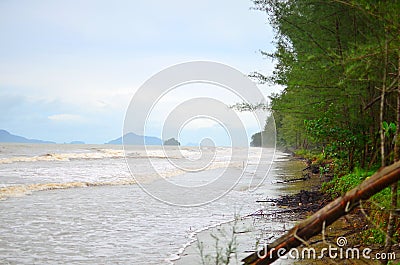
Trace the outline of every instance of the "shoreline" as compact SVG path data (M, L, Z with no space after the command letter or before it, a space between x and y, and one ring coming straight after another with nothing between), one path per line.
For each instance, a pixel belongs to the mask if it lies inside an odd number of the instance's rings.
M196 234L196 239L183 250L178 259L173 260L173 265L218 264L242 264L241 260L256 250L258 245L265 246L272 242L291 229L295 223L306 218L323 207L332 200L327 194L320 192L321 184L333 178L329 173L320 174L314 171L307 160L297 157L291 157L288 161L284 161L285 165L297 164L298 170L294 169L278 174L284 185L277 188L283 192L278 198L266 198L255 202L260 203L260 210L250 215L238 218L236 220L205 229ZM312 264L340 263L360 265L365 264L383 264L375 257L384 251L377 245L364 242L362 233L370 224L368 218L362 210L358 208L347 215L340 218L324 231L324 235L320 234L309 240L307 246L302 245L296 249L300 254L303 248L313 247L317 254L314 259L304 258L292 259L286 255L273 263L285 265L289 264L304 265ZM322 251L328 247L343 249L358 249L360 254L364 249L371 249L370 258L363 257L361 254L359 258L345 258L340 256L332 258ZM223 256L232 240L226 237L227 234L234 238L233 243L237 245L231 253L231 258L228 263L217 263L216 250L219 246L220 252L217 256L222 254L222 262L228 255ZM400 252L400 245L394 245L390 253L395 255L394 264L399 264ZM308 166L308 178L299 177L305 166ZM340 238L345 238L345 245L341 246L338 242ZM272 206L265 212L265 204ZM202 251L199 246L203 246Z
M262 194L259 200L255 201L259 210L246 216L238 217L234 220L203 229L194 235L192 242L186 246L176 259L170 261L175 265L208 264L216 259L215 253L223 260L227 255L223 253L230 250L225 248L234 241L235 245L235 249L234 260L230 259L229 264L240 264L241 259L248 255L252 251L256 249L256 245L261 245L269 243L290 229L294 224L304 213L304 211L298 211L277 203L280 197L268 198L267 194ZM301 177L305 164L303 160L295 159L290 156L287 160L281 161L277 161L279 170L276 178L282 180L297 179ZM310 181L280 182L273 183L278 191L287 196L292 196L304 189L308 189L314 187L320 180L313 177ZM277 264L290 264L292 263L280 260ZM268 238L268 242L263 242L264 238ZM221 254L226 256L221 258Z

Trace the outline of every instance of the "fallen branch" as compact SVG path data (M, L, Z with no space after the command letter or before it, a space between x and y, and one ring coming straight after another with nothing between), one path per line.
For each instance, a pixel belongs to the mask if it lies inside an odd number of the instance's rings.
M295 207L297 208L292 208L287 210L275 211L264 213L265 212L260 212L258 211L246 216L275 216L280 214L291 213L304 212L304 209L303 209L299 207Z
M400 180L400 161L381 169L372 176L363 181L360 185L349 191L341 197L336 199L314 214L294 227L284 235L263 249L253 253L242 260L247 265L263 265L270 264L286 253L291 249L300 246L305 241L318 234L322 231L323 227L327 227L341 217L347 214L354 208L359 205L360 201L366 200L383 189Z
M299 178L290 179L286 180L280 180L275 183L281 184L284 183L288 183L302 181L308 180L310 178L307 174L307 176Z
M279 200L275 199L268 199L264 200L256 200L257 203L275 203Z

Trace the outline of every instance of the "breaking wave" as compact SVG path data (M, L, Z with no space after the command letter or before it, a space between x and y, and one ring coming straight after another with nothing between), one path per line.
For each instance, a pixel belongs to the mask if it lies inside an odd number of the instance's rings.
M136 181L131 179L132 180L123 180L108 182L97 182L93 183L89 182L78 182L56 183L44 183L32 184L18 185L8 186L0 188L0 200L4 200L11 197L18 197L30 194L33 192L40 191L54 190L74 188L90 187L99 186L104 186L131 185L136 184Z
M183 169L175 166L171 161L184 161L191 165L195 165L196 161L201 155L201 150L197 148L187 147L176 149L169 149L167 153L161 147L152 147L146 150L140 149L129 152L121 149L110 149L99 147L87 149L64 150L60 152L64 146L46 153L45 149L41 151L41 146L33 146L30 155L23 155L28 152L23 152L11 150L6 157L0 157L0 164L4 165L1 171L2 175L2 183L0 183L0 200L27 195L37 191L55 190L99 186L131 185L139 183L149 183L162 178L166 179L188 173ZM210 164L203 168L205 171L222 168L235 167L240 168L245 166L242 162L229 161L231 150L227 148L216 148L217 157ZM133 159L135 166L133 178L126 166L125 156L129 159ZM146 159L154 159L150 165ZM61 163L53 164L53 162L65 162L70 163Z
M19 162L28 162L47 161L45 162L54 161L67 161L83 159L94 159L117 158L124 158L126 154L126 156L130 158L156 158L165 159L163 158L178 159L184 158L191 159L196 159L199 155L199 150L188 150L183 148L179 150L179 155L172 156L169 154L167 155L162 149L156 150L144 150L128 152L120 149L96 149L92 152L84 152L62 153L47 153L42 155L28 156L14 156L10 157L0 158L0 164L9 164Z
M93 159L116 158L120 158L124 157L124 151L120 150L110 149L100 149L96 152L74 153L49 153L42 155L34 156L28 157L30 156L18 156L6 158L0 158L0 164L8 164L18 162L25 162L48 161L70 161L76 159Z

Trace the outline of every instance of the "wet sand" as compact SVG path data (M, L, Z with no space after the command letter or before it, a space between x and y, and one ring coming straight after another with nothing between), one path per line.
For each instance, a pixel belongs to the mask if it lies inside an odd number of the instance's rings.
M236 220L201 232L196 235L196 241L186 248L178 260L173 263L176 265L219 264L227 264L228 253L235 253L230 256L229 264L241 264L241 260L255 250L260 246L270 243L289 230L305 213L293 211L287 207L279 206L272 201L278 197L270 197L266 194L261 196L259 202L253 202L259 205L259 211L256 212L249 216L236 218ZM278 161L276 167L278 170L278 178L282 180L288 180L302 177L302 170L305 166L302 161L294 160L287 161ZM283 195L295 194L305 189L310 190L317 186L321 183L321 179L314 177L306 181L292 182L276 184L278 194ZM273 264L293 264L292 260L281 259ZM222 263L217 263L218 256Z

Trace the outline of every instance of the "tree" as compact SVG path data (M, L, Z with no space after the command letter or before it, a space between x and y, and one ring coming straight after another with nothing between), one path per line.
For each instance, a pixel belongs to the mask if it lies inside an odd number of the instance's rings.
M276 34L275 39L276 50L272 53L262 53L276 61L276 67L272 76L266 76L261 73L255 73L251 75L261 82L270 82L284 86L282 93L271 97L271 109L276 119L278 143L290 148L311 148L321 150L326 156L340 162L350 171L355 167L368 168L372 166L384 166L399 160L400 126L400 15L400 1L342 0L323 1L307 0L254 0L255 8L268 13L270 23L274 28ZM393 211L397 206L398 187L396 182L392 187L392 200L387 229L386 249L390 249L397 222Z
M383 137L382 121L394 122L396 117L390 109L395 102L393 95L395 85L397 81L397 57L399 29L398 20L399 4L376 1L336 1L317 2L313 0L290 0L286 1L272 0L254 0L255 8L268 12L270 22L276 33L276 52L263 54L276 60L276 68L272 76L267 77L260 73L251 75L262 82L268 81L284 86L282 94L271 96L271 108L277 121L278 142L289 147L300 148L317 148L324 151L326 155L346 161L350 170L355 166L368 167L375 163L379 155L388 161L393 161L393 145Z
M251 138L252 139L250 145L254 147L264 147L275 148L276 144L276 127L274 117L273 115L269 115L267 118L266 123L262 132L255 133Z

